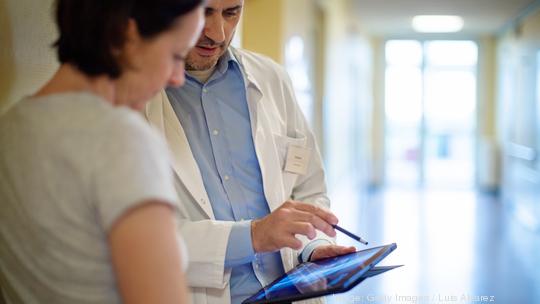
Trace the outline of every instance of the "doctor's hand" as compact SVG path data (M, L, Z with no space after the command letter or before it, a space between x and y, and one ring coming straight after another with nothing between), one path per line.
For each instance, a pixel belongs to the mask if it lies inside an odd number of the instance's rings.
M317 229L332 237L335 236L336 232L331 225L337 224L338 220L334 214L327 210L312 204L292 201L287 201L278 208L265 217L252 221L251 226L251 232L253 247L256 252L269 252L278 250L282 248L287 247L297 250L301 249L302 245L301 241L294 236L297 234L304 235L310 239L315 238Z
M347 246L331 245L322 245L324 246L320 246L313 250L312 255L311 253L310 261L314 261L325 258L337 256L355 252L356 248L352 246L348 247Z

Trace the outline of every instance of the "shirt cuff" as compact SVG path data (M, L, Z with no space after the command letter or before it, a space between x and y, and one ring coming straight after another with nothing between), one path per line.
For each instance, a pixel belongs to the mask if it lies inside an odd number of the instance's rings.
M298 257L299 262L301 263L310 261L312 253L317 247L325 245L329 245L333 244L329 241L324 239L317 239L312 241L305 246L303 250Z
M249 263L253 261L255 257L255 252L253 248L251 234L251 221L242 221L240 222L235 222L232 227L228 240L225 261L225 268L232 268L241 265Z

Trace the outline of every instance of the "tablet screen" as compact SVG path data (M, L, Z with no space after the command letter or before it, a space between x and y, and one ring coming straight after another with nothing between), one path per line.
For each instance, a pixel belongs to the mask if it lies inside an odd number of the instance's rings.
M372 248L341 256L301 264L269 285L264 288L243 303L255 302L267 299L290 299L297 298L307 294L315 295L320 294L328 294L338 290L347 290L351 288L351 284L357 284L359 278L395 248L396 244Z

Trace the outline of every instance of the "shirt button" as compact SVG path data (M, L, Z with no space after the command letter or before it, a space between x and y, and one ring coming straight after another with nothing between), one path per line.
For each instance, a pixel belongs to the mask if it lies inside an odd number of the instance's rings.
M227 175L225 175L224 178L225 180L229 180L229 176Z
M217 136L219 134L219 130L215 129L214 129L212 133L213 133L213 135Z
M206 93L209 91L205 88L203 88L203 92Z

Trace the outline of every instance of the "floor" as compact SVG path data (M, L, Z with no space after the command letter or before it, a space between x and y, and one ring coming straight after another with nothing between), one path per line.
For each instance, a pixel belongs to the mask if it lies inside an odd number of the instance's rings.
M388 189L368 195L355 191L353 187L341 187L330 192L333 202L333 209L340 219L340 224L370 241L370 247L395 242L398 248L380 264L387 265L404 264L405 266L367 280L347 293L328 297L330 303L476 303L492 302L499 303L540 303L540 234L532 232L517 222L505 206L496 198L475 193L471 190L455 190ZM340 234L337 241L342 244L354 245L359 249L366 247Z

